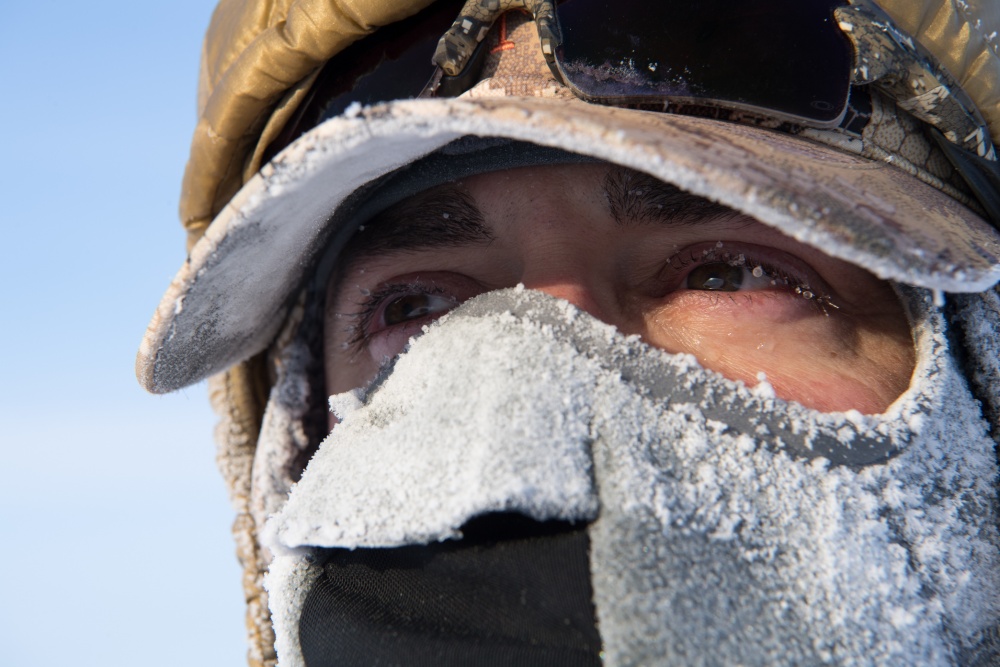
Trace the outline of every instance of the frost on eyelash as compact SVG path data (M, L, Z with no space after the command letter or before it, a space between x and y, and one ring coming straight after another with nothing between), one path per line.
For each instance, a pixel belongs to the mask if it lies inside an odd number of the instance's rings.
M815 304L825 316L830 317L830 309L839 310L839 306L834 303L830 295L823 293L819 293L807 283L798 281L775 267L768 267L761 263L755 263L747 258L744 253L732 254L726 251L720 251L724 246L723 242L719 240L714 247L702 250L700 260L708 262L714 261L723 262L731 266L748 268L754 278L770 277L772 286L785 286L790 288L792 292ZM669 265L674 258L670 257L665 261ZM692 256L692 262L697 260Z

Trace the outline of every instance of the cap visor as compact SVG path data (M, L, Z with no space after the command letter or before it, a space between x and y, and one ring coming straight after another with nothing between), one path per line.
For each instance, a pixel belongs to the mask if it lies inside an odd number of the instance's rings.
M353 233L331 222L333 213L357 189L464 136L503 137L582 154L641 171L684 190L731 207L829 255L864 267L881 278L949 292L979 292L1000 281L1000 235L977 215L957 201L900 170L804 139L768 130L698 118L597 106L577 100L505 97L484 99L412 100L379 105L325 122L293 143L250 180L215 219L172 282L148 328L137 357L136 374L145 388L156 393L171 391L204 379L263 350L274 337L301 282L333 235Z

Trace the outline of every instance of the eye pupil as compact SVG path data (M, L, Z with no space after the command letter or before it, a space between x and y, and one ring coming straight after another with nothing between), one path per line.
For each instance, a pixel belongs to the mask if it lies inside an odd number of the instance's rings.
M384 316L385 324L389 326L424 316L431 312L430 295L424 294L411 294L395 299L385 307Z
M430 316L443 314L457 305L458 301L452 297L436 293L416 293L402 294L387 301L382 311L380 321L381 327L389 327Z
M744 270L742 266L733 266L724 262L710 262L697 267L687 275L687 289L714 291L738 291L742 285Z
M717 276L714 276L709 278L704 281L703 286L705 289L714 290L718 290L722 289L725 285L725 279Z

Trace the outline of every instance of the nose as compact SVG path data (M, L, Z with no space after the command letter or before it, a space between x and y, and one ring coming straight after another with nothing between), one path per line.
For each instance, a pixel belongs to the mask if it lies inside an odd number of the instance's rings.
M510 229L519 267L519 281L526 287L566 301L594 317L612 325L619 326L616 287L618 273L616 269L617 245L622 235L610 232L603 212L604 200L594 200L590 190L582 193L570 182L559 181L545 191L531 190L530 206L522 212Z
M542 292L554 297L567 301L576 307L603 321L608 322L607 315L595 297L594 291L579 281L563 279L564 280L536 281L529 280L523 281L524 287Z
M611 259L614 255L608 239L598 233L594 226L566 214L561 210L569 206L556 207L536 200L536 215L531 225L524 225L531 231L518 237L520 273L519 281L526 287L566 301L596 318L610 324L618 325L613 316L615 311L614 272Z

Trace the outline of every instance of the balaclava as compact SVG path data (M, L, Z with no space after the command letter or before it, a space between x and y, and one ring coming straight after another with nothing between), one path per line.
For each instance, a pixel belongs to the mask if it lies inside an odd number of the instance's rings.
M654 350L558 300L520 288L477 297L428 328L370 387L330 398L340 420L267 530L276 559L267 578L282 664L299 664L299 617L315 581L379 567L363 557L385 550L457 539L474 518L513 511L540 521L557 520L587 524L594 604L605 664L993 664L1000 656L997 634L1000 551L996 526L996 455L989 427L953 355L944 311L925 290L900 290L913 326L917 360L911 387L885 414L823 413L775 398L766 381L751 389L700 368L692 358ZM367 610L354 617L337 606L360 605L357 594L336 587L328 614L348 634L370 619ZM422 656L419 648L385 637L349 664ZM426 631L436 642L461 641L463 633L442 621ZM331 642L346 655L358 650L349 638ZM987 329L986 308L966 322ZM545 658L519 657L519 664L552 664ZM329 563L342 554L355 554L356 561ZM415 631L403 622L399 634Z

